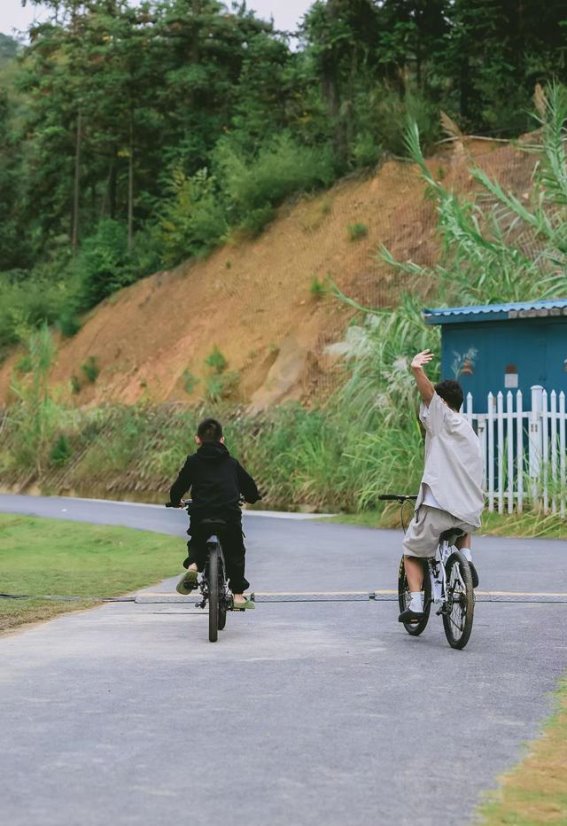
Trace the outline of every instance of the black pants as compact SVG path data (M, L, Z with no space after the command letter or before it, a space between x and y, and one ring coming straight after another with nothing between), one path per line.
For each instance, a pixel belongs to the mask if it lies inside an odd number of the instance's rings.
M244 575L245 571L245 548L243 539L242 524L235 522L227 524L218 534L222 546L226 567L226 573L232 593L241 594L250 586ZM207 556L206 542L210 535L210 527L202 525L192 518L188 532L191 538L188 543L188 556L183 564L186 569L191 564L195 563L200 572L204 569Z

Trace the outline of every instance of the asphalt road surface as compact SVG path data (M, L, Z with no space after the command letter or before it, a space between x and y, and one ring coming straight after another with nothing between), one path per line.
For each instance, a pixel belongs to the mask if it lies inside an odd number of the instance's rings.
M173 599L175 579L152 587L136 602L116 603L72 614L0 637L0 822L16 826L169 826L190 823L260 826L340 826L365 822L387 826L457 825L474 823L475 808L500 774L523 757L526 741L537 735L552 708L551 692L567 668L567 542L476 537L474 552L481 579L472 638L464 652L448 648L439 618L433 617L422 638L410 638L396 621L397 607L386 595L396 587L400 534L305 520L245 515L249 577L258 596L257 611L230 616L217 644L207 642L207 613ZM0 496L0 510L127 526L180 535L180 562L184 548L185 513L148 506L65 499ZM523 594L505 602L484 602L486 591ZM385 599L367 600L363 594L378 591Z

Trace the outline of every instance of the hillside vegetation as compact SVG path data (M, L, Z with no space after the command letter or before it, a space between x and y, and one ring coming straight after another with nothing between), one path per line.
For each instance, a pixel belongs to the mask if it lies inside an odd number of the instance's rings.
M384 487L414 488L420 472L421 446L407 361L414 350L438 346L437 332L421 322L422 305L478 303L567 295L564 214L567 201L566 127L567 103L562 52L563 4L526 2L519 7L503 0L423 3L364 0L315 2L306 16L296 44L242 7L229 9L214 0L157 0L132 8L124 1L54 2L52 19L31 31L31 45L3 66L0 131L0 346L3 350L0 481L18 488L159 496L175 473L202 409L222 415L233 448L261 478L266 504L352 510L371 507Z
M428 267L437 260L439 248L434 201L424 198L425 187L417 166L390 160L375 174L361 180L341 183L322 195L306 198L284 209L260 239L227 245L203 261L192 262L154 275L113 295L85 319L82 328L72 339L61 338L50 380L71 404L85 404L215 400L224 399L261 409L285 400L323 401L341 377L331 347L342 339L353 310L329 294L332 283L365 306L395 307L404 281L377 253L382 244L401 260ZM496 143L465 141L459 152L449 149L427 161L431 171L464 195L473 189L467 166L474 159L520 196L529 186L535 158L512 147ZM0 399L9 400L12 377L22 363L22 351L18 351L0 367ZM424 301L432 291L433 280L425 277L414 288ZM225 370L215 370L215 351L226 360ZM96 377L90 382L86 373L89 363L95 366ZM364 227L363 237L352 238L352 227Z
M15 47L3 39L0 73L0 349L14 345L45 320L70 337L78 330L83 314L116 291L142 277L208 254L227 241L257 236L272 221L279 206L290 197L323 190L343 176L370 169L392 155L405 155L404 132L408 116L418 124L427 153L441 135L439 121L442 110L467 133L515 136L531 126L528 111L535 84L567 79L563 48L565 4L525 0L520 6L507 0L434 0L317 0L308 11L294 40L240 5L231 6L214 0L153 0L132 6L124 0L48 0L51 18L30 30L30 44L14 59ZM353 222L353 236L363 239L365 219Z
M339 359L334 391L324 403L312 393L307 396L308 405L278 404L261 413L213 397L211 383L228 381L230 363L217 345L207 355L207 410L222 417L231 449L252 467L262 486L265 505L359 510L374 506L378 494L387 488L415 489L421 469L421 437L415 416L415 387L408 369L408 357L427 346L438 351L438 332L421 321L424 294L430 304L525 299L567 294L564 207L567 177L565 153L566 93L563 87L539 90L537 104L542 130L514 148L503 146L482 161L492 161L490 175L472 158L445 168L424 160L415 123L407 132L408 149L425 185L439 243L419 260L398 259L395 250L382 248L381 262L400 274L393 307L374 307L358 317L324 353ZM75 410L54 392L49 380L56 352L49 330L45 327L29 338L25 369L12 386L16 399L3 419L4 440L0 458L0 480L19 488L110 495L164 496L205 408L169 404L156 407L145 399L135 405L107 405ZM138 291L138 286L125 291L123 307L109 302L107 317L97 332L103 342L113 309L125 327L128 297ZM419 252L427 224L410 222L397 238L399 252L407 251L399 239L413 238ZM83 365L88 382L96 384L101 376L95 359ZM348 243L359 243L368 233L352 223ZM301 316L291 302L292 323L301 328ZM223 304L226 324L231 325L231 301ZM342 296L345 306L363 309L351 296ZM208 298L219 304L219 294L211 296L210 281L203 281ZM460 138L455 158L465 155L465 140ZM152 299L151 291L138 304L137 312ZM310 290L314 302L322 301L319 288ZM192 273L176 276L185 287ZM272 247L276 238L267 236L263 243ZM493 176L500 168L501 180Z

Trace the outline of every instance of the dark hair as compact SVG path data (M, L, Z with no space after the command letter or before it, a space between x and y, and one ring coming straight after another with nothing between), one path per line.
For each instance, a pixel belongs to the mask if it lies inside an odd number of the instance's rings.
M211 418L207 418L200 423L197 430L197 435L203 443L219 442L223 435L222 426L218 420Z
M459 382L452 380L445 380L435 384L435 391L449 406L449 407L458 412L463 404L463 391Z

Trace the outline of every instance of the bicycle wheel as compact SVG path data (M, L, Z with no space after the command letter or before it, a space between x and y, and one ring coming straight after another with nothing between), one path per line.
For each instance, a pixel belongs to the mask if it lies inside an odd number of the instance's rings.
M219 602L218 619L218 629L221 630L225 629L227 614L227 609L224 566L222 555L219 553L218 578L218 592L220 596Z
M442 615L445 633L450 646L456 649L464 648L470 637L473 623L475 599L471 572L469 564L461 552L455 551L449 558L446 564L447 597L446 608Z
M403 623L404 627L408 634L415 636L420 635L425 629L429 619L431 604L431 583L429 569L429 565L427 560L420 560L423 568L424 579L423 583L424 599L424 617L419 623ZM404 611L409 605L411 597L405 571L404 560L403 555L400 562L398 581L398 600L400 613Z
M219 554L217 546L212 546L209 551L208 566L209 605L209 642L216 642L218 638L219 608Z

